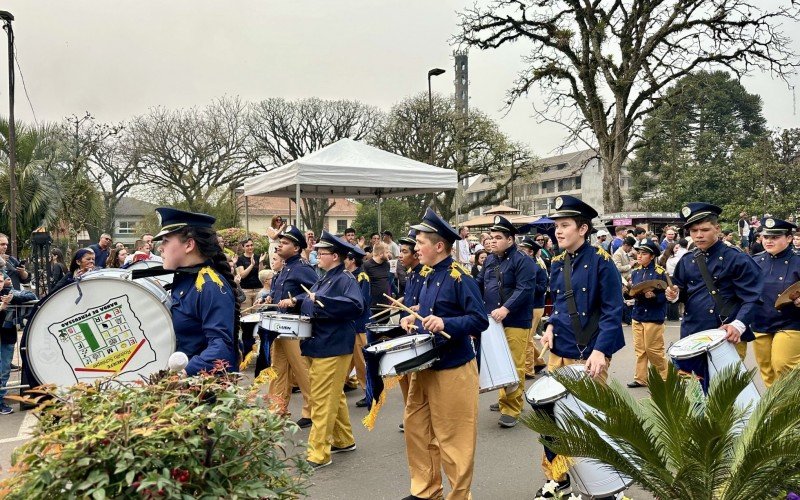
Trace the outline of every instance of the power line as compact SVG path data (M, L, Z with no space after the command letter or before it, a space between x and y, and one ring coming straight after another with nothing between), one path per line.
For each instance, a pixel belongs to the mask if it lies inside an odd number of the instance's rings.
M16 63L23 87L25 95L32 113L34 122L38 127L38 121L33 105L29 96L21 66L19 62L18 55L17 45L15 43L14 48L14 59Z

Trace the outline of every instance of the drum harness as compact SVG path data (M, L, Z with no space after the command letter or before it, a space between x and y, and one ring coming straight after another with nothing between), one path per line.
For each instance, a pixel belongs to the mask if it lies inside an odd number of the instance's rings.
M695 260L706 288L713 300L717 308L721 322L724 324L728 317L733 311L734 305L721 297L713 279L710 274L707 267L706 254L696 247L693 252Z
M567 305L568 314L572 323L572 327L576 340L576 345L580 353L580 359L584 359L584 352L590 342L599 334L599 319L600 313L597 309L591 314L588 322L585 328L581 325L580 318L575 301L574 292L571 279L572 267L571 257L568 252L565 252L563 271L565 284L565 297Z

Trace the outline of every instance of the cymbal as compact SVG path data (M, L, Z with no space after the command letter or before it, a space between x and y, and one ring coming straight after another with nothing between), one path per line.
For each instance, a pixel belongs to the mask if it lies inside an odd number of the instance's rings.
M634 286L630 289L629 294L632 298L642 293L646 293L648 291L660 290L664 290L667 288L667 284L665 281L658 279L648 280L639 283Z
M785 306L792 303L794 299L800 296L800 281L793 284L784 290L777 298L774 306L776 309L780 309Z

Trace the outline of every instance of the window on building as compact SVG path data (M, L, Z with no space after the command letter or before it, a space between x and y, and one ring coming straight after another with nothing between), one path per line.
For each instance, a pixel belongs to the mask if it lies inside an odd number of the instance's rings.
M581 178L582 177L578 176L574 178L575 180L574 185L576 190L577 189L581 189Z
M348 224L346 219L344 220L340 219L336 221L336 233L339 234L344 234L344 233L347 228Z
M571 184L572 186L571 178L566 178L564 179L559 179L558 182L558 192L571 190Z
M559 163L556 167L556 170L562 170L568 166L564 163L560 164Z
M547 199L541 199L536 202L536 209L542 211L547 210L548 206Z
M121 235L134 234L135 232L135 222L131 221L119 221L118 226L117 233Z
M555 191L556 186L555 184L555 180L548 180L550 181L545 181L541 183L541 190L542 194L547 193L554 193Z

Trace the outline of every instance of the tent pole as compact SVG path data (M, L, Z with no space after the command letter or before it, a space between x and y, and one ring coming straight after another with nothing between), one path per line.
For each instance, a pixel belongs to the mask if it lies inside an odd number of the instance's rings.
M300 220L300 208L299 204L300 200L300 185L299 182L296 186L295 211L296 211L295 216L295 225L299 228L301 227Z
M378 233L381 233L382 229L382 220L381 213L382 199L379 195L378 200L377 211Z

